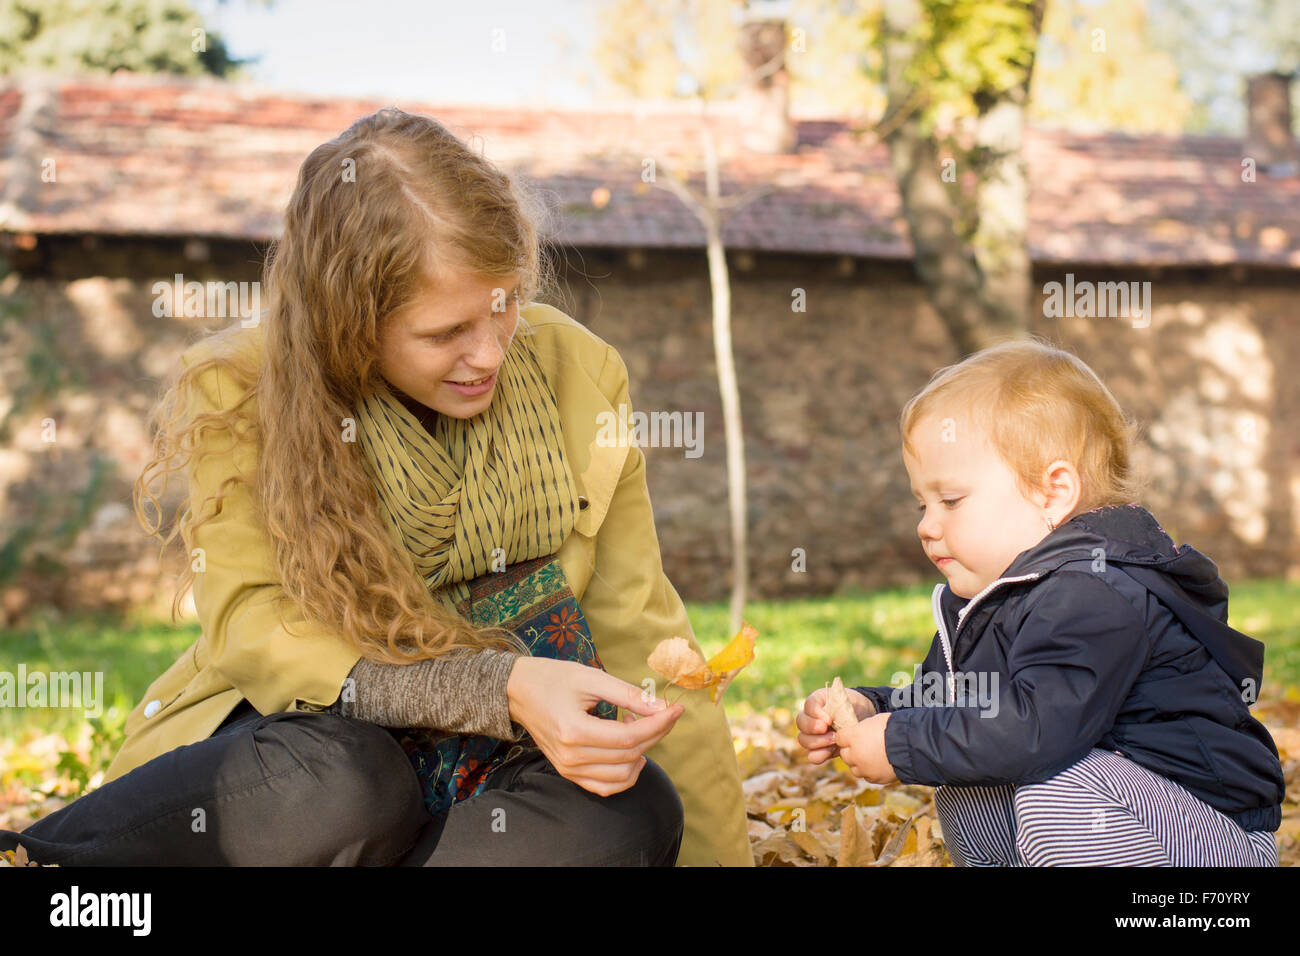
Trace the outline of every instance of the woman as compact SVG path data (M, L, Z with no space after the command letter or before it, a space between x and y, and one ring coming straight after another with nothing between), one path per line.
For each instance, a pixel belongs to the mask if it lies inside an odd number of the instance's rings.
M190 493L178 524L190 556L172 610L191 582L203 636L147 689L125 723L126 738L101 787L18 834L0 833L0 849L22 844L38 863L431 865L510 864L752 865L736 761L723 711L708 704L666 707L648 691L646 656L663 637L692 635L683 604L662 570L640 449L596 440L603 415L629 404L627 369L616 351L562 312L532 301L544 280L536 205L520 186L430 118L387 108L359 121L306 159L266 270L268 312L192 345L159 406L155 457L136 484L137 513L158 478L186 466Z

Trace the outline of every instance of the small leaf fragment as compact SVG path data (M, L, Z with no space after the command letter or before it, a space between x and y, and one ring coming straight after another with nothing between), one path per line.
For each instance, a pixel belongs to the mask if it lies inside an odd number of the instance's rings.
M826 705L831 717L833 729L837 732L848 729L859 723L858 719L839 676L835 676L826 698Z

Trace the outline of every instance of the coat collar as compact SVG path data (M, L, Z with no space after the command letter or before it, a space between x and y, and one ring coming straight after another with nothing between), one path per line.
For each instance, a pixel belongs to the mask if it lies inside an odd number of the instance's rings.
M1044 537L1038 544L1022 552L997 579L970 600L955 595L946 583L936 584L933 606L937 625L951 637L966 623L965 619L988 596L1009 584L1038 580L1070 562L1094 562L1100 557L1111 563L1153 566L1171 577L1210 614L1222 620L1226 615L1228 589L1213 561L1189 545L1177 546L1148 510L1135 504L1102 507L1077 515Z
M1035 571L1049 572L1070 561L1093 561L1102 556L1106 562L1151 566L1176 579L1179 585L1216 617L1226 608L1228 589L1212 559L1188 545L1177 546L1148 510L1135 504L1102 507L1077 515L1046 536L1039 544L1021 553L1003 574L1009 576Z

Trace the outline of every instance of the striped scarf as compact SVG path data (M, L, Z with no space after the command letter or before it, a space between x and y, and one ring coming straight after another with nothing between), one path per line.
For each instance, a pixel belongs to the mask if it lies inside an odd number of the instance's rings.
M404 548L433 595L455 613L457 603L469 599L468 582L490 570L501 571L509 565L556 553L574 526L578 497L565 452L556 400L526 334L516 335L505 357L492 401L485 411L467 420L439 414L429 431L383 383L360 403L357 417L360 442L394 541Z

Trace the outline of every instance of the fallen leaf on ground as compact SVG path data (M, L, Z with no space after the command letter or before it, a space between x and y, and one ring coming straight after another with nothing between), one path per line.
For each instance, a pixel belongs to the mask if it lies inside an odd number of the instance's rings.
M39 867L43 865L38 862L29 859L26 849L20 842L15 850L8 850L0 851L0 866L13 867ZM44 865L57 867L59 864L46 864Z

